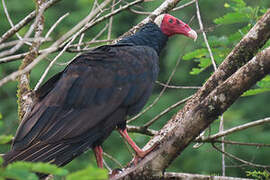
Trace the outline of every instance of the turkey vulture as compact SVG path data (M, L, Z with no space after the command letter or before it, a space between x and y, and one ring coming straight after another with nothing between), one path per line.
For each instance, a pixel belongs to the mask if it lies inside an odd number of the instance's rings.
M57 74L50 79L40 88L36 92L36 101L31 111L22 121L16 133L13 143L11 151L4 155L4 165L19 160L37 162L48 162L59 166L63 166L90 148L94 149L96 156L98 167L103 167L101 145L114 129L118 129L120 133L127 141L135 151L137 156L141 158L145 156L150 150L142 151L132 140L128 135L126 129L126 117L137 114L144 106L152 92L154 83L157 78L159 69L158 62L160 53L170 36L177 34L181 34L194 39L198 38L196 32L187 25L178 19L168 14L164 14L157 17L154 22L147 23L137 32L133 35L124 38L114 45L104 45L81 55L76 58L61 72Z

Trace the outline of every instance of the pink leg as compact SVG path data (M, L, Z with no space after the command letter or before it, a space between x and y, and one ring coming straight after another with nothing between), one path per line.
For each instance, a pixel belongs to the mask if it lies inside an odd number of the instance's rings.
M94 152L96 157L97 165L99 168L103 168L103 156L102 158L103 151L101 146L97 146L94 148Z
M126 129L123 130L119 129L119 132L121 135L128 143L133 149L135 151L137 156L141 158L142 158L150 152L152 151L155 146L154 146L151 148L145 151L141 150L136 144L129 136Z

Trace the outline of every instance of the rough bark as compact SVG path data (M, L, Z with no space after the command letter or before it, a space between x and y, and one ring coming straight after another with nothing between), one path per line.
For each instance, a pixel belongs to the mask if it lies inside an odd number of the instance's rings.
M44 27L44 18L43 13L45 9L44 4L44 0L36 0L36 13L37 15L35 31L35 40L30 48L29 52L22 61L22 62L19 68L21 70L25 68L27 66L37 57L40 45L41 45L41 40L40 38L42 34ZM17 77L18 83L18 88L17 92L18 100L18 114L19 120L21 120L27 111L28 112L29 112L33 104L33 93L31 92L30 83L30 71L21 75Z

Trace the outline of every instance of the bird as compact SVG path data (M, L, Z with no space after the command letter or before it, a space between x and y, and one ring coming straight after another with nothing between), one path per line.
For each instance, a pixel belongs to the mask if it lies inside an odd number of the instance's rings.
M114 44L101 46L82 54L77 57L62 71L56 74L41 86L35 93L35 100L32 110L22 120L16 132L10 151L3 156L5 166L15 161L46 162L62 167L84 152L90 149L94 151L98 167L103 169L102 144L113 130L117 129L122 136L134 150L138 158L143 158L152 150L151 148L145 151L139 148L133 140L129 137L126 127L126 121L127 117L136 115L141 111L149 98L152 92L154 84L158 76L159 68L159 56L169 37L179 34L197 40L197 33L185 23L177 18L169 14L161 14L152 21L142 26L136 33L123 38Z

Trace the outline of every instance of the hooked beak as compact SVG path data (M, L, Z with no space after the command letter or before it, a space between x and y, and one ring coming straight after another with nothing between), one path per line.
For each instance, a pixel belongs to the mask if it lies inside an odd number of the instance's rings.
M197 37L197 33L192 29L188 32L187 36L191 38L195 41L196 41Z

